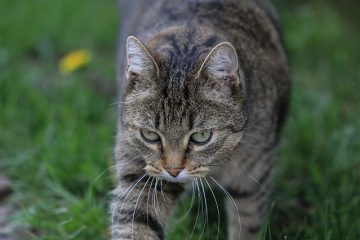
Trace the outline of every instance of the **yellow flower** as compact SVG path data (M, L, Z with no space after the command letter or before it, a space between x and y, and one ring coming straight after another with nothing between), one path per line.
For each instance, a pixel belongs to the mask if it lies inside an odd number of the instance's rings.
M69 74L71 73L90 62L92 57L92 53L88 50L84 49L80 49L78 50L72 51L67 54L60 60L59 65L59 71L63 74Z

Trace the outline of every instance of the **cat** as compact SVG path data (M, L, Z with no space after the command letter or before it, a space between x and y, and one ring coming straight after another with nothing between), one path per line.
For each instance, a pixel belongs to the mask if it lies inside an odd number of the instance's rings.
M112 191L111 218L111 235L113 240L127 239L152 240L165 238L168 219L184 190L192 187L201 194L205 187L217 187L226 194L227 234L229 240L253 240L261 228L268 206L274 153L279 142L282 129L287 113L290 90L290 80L287 59L276 13L270 2L263 0L138 0L120 1L122 20L119 40L118 59L119 105L118 129L115 148L116 188Z

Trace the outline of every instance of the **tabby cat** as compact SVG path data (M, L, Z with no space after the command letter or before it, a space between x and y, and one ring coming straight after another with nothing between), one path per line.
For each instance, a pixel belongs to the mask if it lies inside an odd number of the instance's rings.
M225 193L226 199L228 240L250 240L256 238L267 210L273 155L279 140L287 109L290 84L287 61L274 9L267 0L125 0L120 2L122 21L118 57L118 76L120 92L118 130L115 152L116 164L116 187L112 193L113 197L111 208L111 234L113 240L126 239L147 240L164 239L169 215L175 207L177 201L185 189L193 188L198 197L204 198L203 189L216 187ZM189 234L183 239L189 239L191 232L189 228Z

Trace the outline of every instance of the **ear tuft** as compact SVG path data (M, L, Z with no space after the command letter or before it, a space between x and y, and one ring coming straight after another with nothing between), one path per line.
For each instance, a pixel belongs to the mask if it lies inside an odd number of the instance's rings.
M208 75L209 75L215 78L222 78L236 74L238 74L239 65L238 63L238 59L236 51L234 47L231 43L227 42L222 42L213 48L205 59L198 72L197 76L198 78L203 71Z
M142 77L149 78L154 75L159 76L159 70L157 65L155 61L149 52L143 44L137 38L133 36L129 36L127 39L127 43L126 47L127 53L127 65L128 63L127 77L131 73L142 76Z

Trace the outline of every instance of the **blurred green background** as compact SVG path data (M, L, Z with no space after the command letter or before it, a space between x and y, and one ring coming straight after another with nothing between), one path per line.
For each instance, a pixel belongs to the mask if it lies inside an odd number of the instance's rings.
M118 23L117 7L115 0L68 0L54 1L42 0L23 1L0 0L0 175L6 175L11 179L13 194L0 204L9 203L17 207L11 218L12 224L26 226L23 239L108 239L108 192L112 188L111 173L107 168L112 164L112 151L116 129L116 109L115 54ZM293 90L290 114L277 160L271 209L260 239L360 239L360 73L359 1L299 1L276 0L291 64L293 80ZM92 61L86 66L68 75L60 74L58 67L59 61L65 54L78 49L88 49L93 53ZM182 240L190 235L197 212L195 206L190 215L170 229L168 239ZM203 239L216 239L217 225L216 211L210 213L210 222ZM184 215L191 201L191 194L181 201L176 216ZM193 239L201 237L201 219L194 232ZM222 221L220 239L225 239L226 222Z

